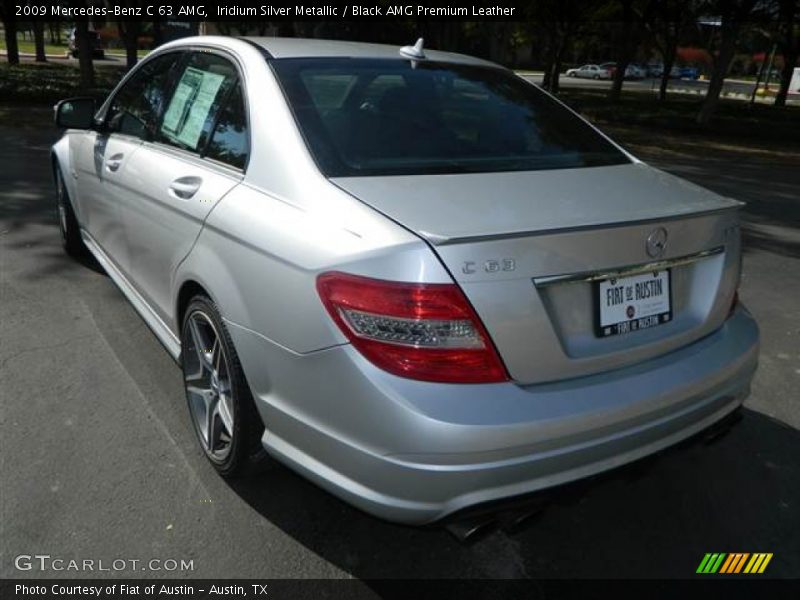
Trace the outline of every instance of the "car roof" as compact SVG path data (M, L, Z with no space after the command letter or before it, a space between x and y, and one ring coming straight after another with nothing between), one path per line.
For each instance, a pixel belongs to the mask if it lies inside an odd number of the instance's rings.
M247 37L199 36L190 38L183 38L177 43L173 42L170 46L182 45L182 43L193 44L209 43L215 45L232 46L235 40L241 40L260 47L275 59L294 58L318 58L327 57L407 59L399 54L401 46L347 41L300 38L260 37ZM446 52L424 48L426 59L434 61L504 68L484 59L456 53ZM412 46L415 40L409 40Z

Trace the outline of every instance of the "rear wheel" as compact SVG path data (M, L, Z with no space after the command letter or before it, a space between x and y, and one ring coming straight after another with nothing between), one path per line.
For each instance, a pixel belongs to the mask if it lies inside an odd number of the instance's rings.
M60 167L55 167L56 193L56 204L59 227L62 239L62 244L65 252L72 256L82 256L85 252L85 247L81 238L78 222L75 216L63 178Z
M231 477L240 473L245 466L263 461L265 455L260 439L264 429L231 339L214 303L203 294L193 298L186 311L182 326L182 364L187 402L194 429L201 446L208 459L222 476Z

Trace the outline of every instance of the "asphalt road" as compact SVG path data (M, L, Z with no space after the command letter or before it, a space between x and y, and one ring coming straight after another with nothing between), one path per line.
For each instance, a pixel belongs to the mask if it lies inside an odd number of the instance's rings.
M413 529L384 523L354 510L279 465L230 485L217 476L197 448L186 412L179 370L107 276L90 263L80 264L62 254L53 206L47 151L57 134L53 129L0 124L0 550L0 577L91 576L93 572L16 571L13 560L20 554L45 554L62 559L193 560L193 571L122 571L122 575L157 577L517 578L568 577L692 577L705 552L774 552L767 576L800 576L800 464L800 210L800 170L797 162L776 163L774 158L711 158L708 152L653 157L662 167L731 196L750 201L741 296L761 323L763 338L761 365L742 422L715 444L682 446L639 469L596 482L584 494L562 498L518 534L497 531L474 545L462 546L441 529Z

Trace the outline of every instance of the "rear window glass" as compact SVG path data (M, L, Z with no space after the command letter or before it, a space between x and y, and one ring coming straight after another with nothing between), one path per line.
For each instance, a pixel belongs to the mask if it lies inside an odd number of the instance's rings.
M549 96L509 72L500 69L429 62L332 58L328 59L284 59L271 62L308 145L322 171L329 177L410 174L514 171L604 166L629 162L625 155L596 131Z

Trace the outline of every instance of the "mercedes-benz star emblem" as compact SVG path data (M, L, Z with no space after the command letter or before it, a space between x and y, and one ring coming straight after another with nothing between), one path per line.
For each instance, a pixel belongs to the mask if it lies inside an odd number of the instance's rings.
M664 253L666 246L668 234L666 228L660 227L651 232L646 241L646 250L648 255L653 258L660 258Z

